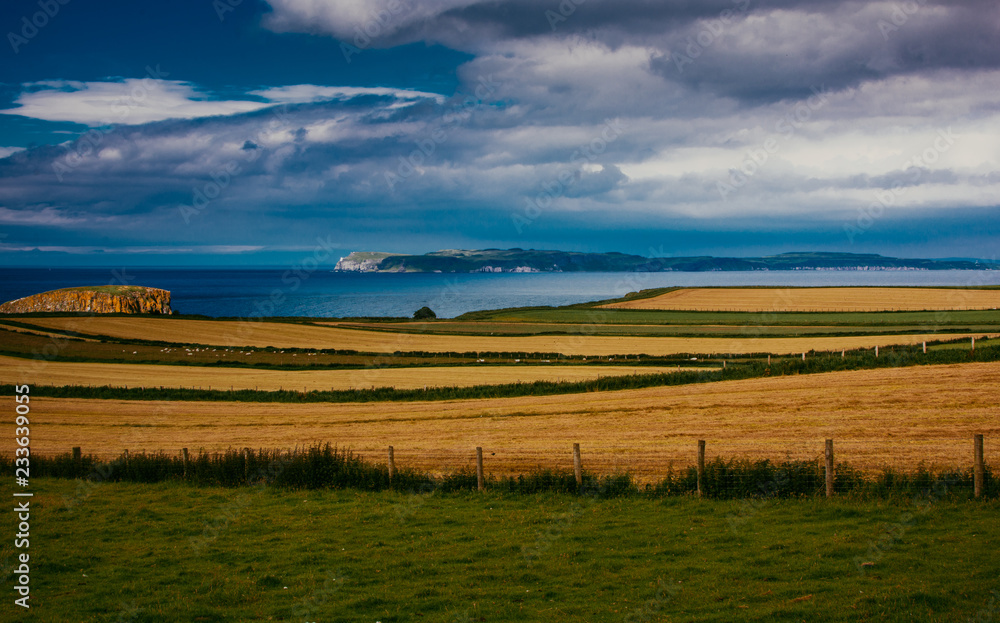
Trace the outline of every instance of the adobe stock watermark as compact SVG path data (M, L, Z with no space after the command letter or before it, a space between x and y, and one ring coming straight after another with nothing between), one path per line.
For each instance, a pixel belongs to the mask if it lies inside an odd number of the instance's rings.
M733 9L726 9L720 12L717 18L705 21L704 26L695 36L687 38L683 53L668 52L667 58L673 61L679 73L683 73L686 65L694 64L697 59L710 47L721 38L728 26L746 15L750 6L750 0L732 0L733 4L737 6Z
M404 13L412 10L412 5L402 0L390 0L386 7L369 13L364 23L354 27L354 37L350 43L341 42L340 48L346 62L351 63L352 57L361 53L369 48L377 38L387 33L393 22Z
M1000 620L997 618L1000 613L1000 592L994 589L990 591L991 597L987 605L982 608L973 616L967 619L967 623L990 623L995 620Z
M551 515L549 523L545 530L536 532L535 541L530 545L524 544L521 549L523 560L526 567L530 568L565 534L593 503L598 502L608 489L610 483L606 481L598 486L590 482L584 482L579 491L579 495L573 502L567 511L556 515Z
M561 0L556 9L557 10L546 10L544 15L548 22L552 31L556 31L558 24L565 22L575 13L578 7L584 4L587 0Z
M596 160L607 151L608 147L624 134L629 126L621 118L607 119L598 136L578 147L570 157L570 166L560 170L554 178L542 184L542 189L533 197L524 197L524 208L510 215L517 234L523 233L525 227L534 223L555 200L561 197L581 179L584 168Z
M64 176L79 167L89 157L97 153L106 136L114 132L117 128L116 123L124 123L134 109L142 105L147 99L155 81L164 79L170 74L161 69L159 63L154 67L146 65L146 76L130 87L126 92L109 106L110 116L101 120L98 127L90 129L71 143L62 146L67 152L51 165L58 182L64 181Z
M544 554L553 546L576 521L586 509L585 501L576 500L571 508L566 512L550 516L549 523L544 530L537 533L535 540L530 546L522 546L522 555L526 566L530 568Z
M891 207L913 187L920 185L922 179L930 171L927 167L938 162L942 155L948 152L960 137L950 127L944 130L939 130L933 142L904 164L903 171L907 173L906 181L900 181L887 188L879 189L874 192L874 200L867 207L858 208L858 215L853 222L844 223L843 228L849 243L853 244L856 238L871 229L877 221L883 217L886 209Z
M219 506L215 515L204 523L201 535L189 537L188 541L191 549L196 555L202 555L206 547L214 542L229 529L231 525L241 519L245 510L252 509L255 496L259 495L282 474L287 466L292 460L290 456L282 456L270 460L266 466L262 465L256 471L248 480L246 487L241 487L233 499Z
M326 571L323 582L312 593L294 606L292 614L296 619L308 621L315 618L317 614L343 586L345 577L340 569Z
M324 267L341 245L335 241L329 233L325 238L318 236L311 253L295 263L282 273L281 278L282 287L273 288L267 297L254 299L253 310L245 316L239 317L232 330L220 335L220 344L235 346L249 343L255 330L266 318L275 316L287 299L288 295L296 291L318 270Z
M646 623L655 619L660 620L658 616L663 607L680 592L679 582L672 578L666 582L661 578L657 578L657 586L653 596L645 601L638 609L625 617L624 621L627 623Z
M325 239L318 235L311 253L289 267L280 277L282 287L273 288L267 297L254 299L252 312L240 317L238 322L232 323L235 328L219 336L221 344L234 346L248 343L250 337L256 329L266 318L275 316L287 299L288 295L298 290L316 271L325 266L340 246L328 233Z
M863 574L881 560L887 552L896 546L910 528L914 526L919 518L930 513L936 503L946 496L951 488L957 484L957 479L950 477L942 481L935 482L932 488L913 498L913 504L916 508L914 513L908 511L900 513L897 523L885 524L880 531L879 537L870 541L865 556L855 556L854 561L855 567L859 573Z
M179 212L186 225L190 224L192 217L199 215L230 186L234 179L244 172L243 164L255 163L266 148L262 146L270 135L281 131L289 125L286 104L272 109L272 118L266 126L250 138L245 139L242 150L245 154L243 163L234 158L209 173L210 180L192 188L191 203L178 206Z
M47 368L52 361L58 358L64 349L71 345L72 338L65 336L54 334L49 336L44 345L40 348L36 346L31 348L31 359L22 359L18 367L21 373L25 375L37 375ZM97 316L73 317L65 328L71 331L86 332L86 328L93 323ZM127 273L124 267L120 271L116 269L111 270L112 279L109 280L108 285L128 285L135 281L136 277Z
M734 535L738 535L741 528L747 523L754 519L760 510L768 504L770 500L777 497L783 488L787 486L790 480L787 470L781 469L775 473L775 477L768 482L758 484L759 496L743 499L738 510L727 513L726 518L727 524L730 530Z
M879 19L876 24L879 31L883 37L884 41L888 41L892 33L896 32L908 22L912 16L919 12L922 7L926 5L927 0L907 0L905 2L894 4L888 20L883 19Z
M40 10L30 15L25 15L21 17L19 34L9 30L7 36L14 53L19 54L21 48L37 36L60 12L62 7L68 4L71 0L39 0L37 4Z
M237 7L243 3L243 0L213 0L212 6L220 22L224 22L227 14L235 11Z
M780 149L783 142L793 137L798 130L812 119L814 113L823 108L829 101L829 92L823 87L812 87L813 96L797 103L774 124L774 131L777 135L770 135L758 146L750 149L738 167L730 170L728 178L717 182L716 187L721 198L727 201L729 196L745 186L767 163Z
M399 156L396 171L384 171L384 179L390 191L394 190L397 185L413 176L425 162L435 154L440 146L446 142L451 131L458 125L466 121L483 106L483 102L497 91L502 84L493 80L493 75L479 77L473 95L467 96L455 110L443 116L441 125L430 132L427 136L415 141L416 148L406 156Z
M285 287L273 289L267 299L256 301L254 305L254 315L258 317L267 317L274 316L279 308L285 301L286 293L293 293L318 270L327 264L341 246L329 233L325 239L317 235L316 244L311 253L282 273L281 280Z
M661 244L658 248L648 247L645 255L651 259L639 271L623 273L621 278L616 281L612 288L612 292L624 294L641 291L647 286L656 273L664 273L670 253ZM585 347L587 338L598 334L598 328L606 324L612 310L595 308L585 310L582 322L576 325L568 337L567 346L579 349Z
M365 367L351 373L350 378L351 385L358 388L371 386L375 387L378 382L384 378L381 369L398 361L398 357L403 353L413 350L420 333L398 333L392 345L384 349L386 354L379 354L370 359L365 358ZM462 297L468 286L457 280L446 280L439 290L437 296L428 302L427 306L434 310L440 311L447 308Z

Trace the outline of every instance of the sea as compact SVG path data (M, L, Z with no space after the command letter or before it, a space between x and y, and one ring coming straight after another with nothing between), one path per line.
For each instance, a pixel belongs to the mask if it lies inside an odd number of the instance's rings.
M470 311L530 306L555 306L613 298L646 288L677 286L971 286L1000 285L1000 271L819 270L628 273L364 273L335 272L326 268L280 268L3 268L0 280L0 301L7 301L46 291L68 287L119 284L139 285L170 290L173 308L180 313L220 317L299 316L340 318L349 317L409 317L418 309L427 305L441 318L454 317Z

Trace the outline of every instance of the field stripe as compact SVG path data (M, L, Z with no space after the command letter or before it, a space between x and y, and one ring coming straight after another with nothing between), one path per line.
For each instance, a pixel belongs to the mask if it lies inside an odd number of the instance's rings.
M570 468L572 442L582 443L586 468L601 472L625 468L649 479L663 474L671 461L678 467L693 464L696 439L708 439L708 456L813 459L822 455L824 438L836 439L838 460L873 469L886 464L910 469L919 465L969 467L973 432L1000 439L1000 419L996 418L995 388L1000 386L1000 362L956 365L870 370L571 395L453 401L367 404L308 404L165 402L37 398L33 400L32 451L46 454L66 452L73 446L82 446L84 451L111 456L125 449L176 452L182 447L212 451L235 447L291 448L317 442L330 442L383 462L386 445L394 445L399 464L437 471L450 471L470 464L476 445L485 448L488 471L496 474L521 472L535 467ZM987 443L987 462L1000 464L1000 444Z
M425 387L461 387L479 385L495 385L520 382L528 383L540 380L557 381L581 381L613 376L665 373L681 371L676 367L525 365L472 365L460 367L383 368L353 370L314 370L296 371L188 366L60 362L43 362L0 356L0 377L30 384L51 386L80 385L127 387L213 388L217 390L240 389L311 391L360 389L378 387L394 387L398 389L419 389Z
M584 326L579 335L539 336L526 337L426 335L281 323L239 322L175 319L113 317L109 318L58 318L32 319L32 323L40 326L72 330L84 321L88 332L124 339L140 339L204 345L351 350L382 353L423 351L436 353L457 352L561 353L567 355L604 356L630 354L665 356L687 353L712 354L732 354L755 353L793 354L811 350L826 351L906 344L971 337L966 333L819 337L703 337L691 338L669 337L602 336L586 335Z
M920 288L894 287L835 287L831 288L683 288L649 298L606 304L601 308L688 311L770 312L867 312L890 311L985 310L1000 309L1000 289Z

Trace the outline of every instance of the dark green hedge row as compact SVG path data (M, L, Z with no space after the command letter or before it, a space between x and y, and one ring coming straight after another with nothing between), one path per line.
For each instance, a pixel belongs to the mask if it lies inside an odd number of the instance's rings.
M933 349L924 354L920 346L897 346L882 349L877 359L873 350L848 351L842 358L841 353L808 353L804 361L799 357L773 357L770 366L764 358L747 361L721 369L635 375L611 376L592 380L572 382L544 381L463 387L433 387L426 389L396 389L389 387L365 389L319 391L204 390L173 388L139 388L66 386L62 387L32 386L32 396L98 399L199 401L275 402L288 403L406 401L445 400L554 395L599 391L612 391L775 376L926 365L1000 361L1000 346L981 346L974 351L958 348ZM0 385L0 395L14 395L14 384Z

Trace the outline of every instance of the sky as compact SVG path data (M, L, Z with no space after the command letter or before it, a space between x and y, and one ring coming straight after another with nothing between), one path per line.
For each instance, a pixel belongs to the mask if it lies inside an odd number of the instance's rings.
M720 255L749 256L795 251L872 252L905 257L996 257L1000 228L1000 6L995 0L852 2L825 0L185 0L159 1L5 0L0 18L0 265L273 265L360 250L420 253L449 248L526 248L625 252L648 256Z

